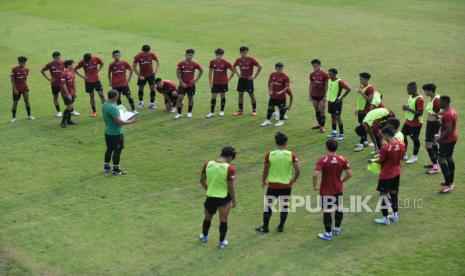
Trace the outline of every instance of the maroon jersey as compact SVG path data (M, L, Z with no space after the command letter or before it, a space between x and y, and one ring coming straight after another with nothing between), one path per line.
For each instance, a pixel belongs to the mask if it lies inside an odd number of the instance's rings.
M285 99L286 97L286 91L285 93L277 94L276 93L283 90L286 86L287 85L289 85L290 81L289 77L286 74L282 73L275 72L271 74L270 73L269 81L271 88L271 98L276 99Z
M130 64L125 61L116 61L110 64L108 69L111 74L112 78L112 82L111 84L113 88L124 87L128 85L126 75L126 70L131 70L132 68Z
M251 57L246 57L244 58L240 57L235 61L233 65L234 67L239 66L240 68L240 73L239 77L242 78L248 78L252 77L253 73L254 66L258 66L259 64L257 60Z
M103 61L98 57L93 57L88 61L83 61L85 60L80 61L76 67L76 69L84 68L85 76L86 77L85 82L89 82L90 83L94 82L99 81L98 68L99 65L103 65Z
M43 70L49 70L50 75L52 80L51 82L52 86L56 87L60 86L60 83L61 75L64 70L64 61L51 61L43 67Z
M452 132L446 137L441 140L440 139L440 143L447 143L456 142L458 139L458 135L456 127L458 118L456 111L451 108L444 112L444 113L441 119L441 133L445 132L446 127L446 123L452 123Z
M228 84L228 76L227 71L228 69L232 69L232 64L229 62L223 59L220 60L214 59L210 61L209 68L213 70L213 78L212 83L218 85L224 85Z
M153 63L153 61L159 62L157 57L155 53L151 52L147 53L145 52L141 52L135 56L134 59L134 63L139 63L140 75L144 77L148 77L154 74Z
M415 110L419 112L420 111L424 111L424 101L423 97L418 97L415 102ZM405 124L409 126L414 127L421 126L422 124L418 118L417 117L412 120L406 120Z
M61 75L60 81L62 96L65 96L64 89L64 87L66 87L68 91L69 94L73 97L77 96L76 95L75 76L75 72L73 71L64 71Z
M395 141L388 144L383 145L380 151L379 163L381 164L381 170L379 178L380 180L391 179L401 175L401 162L405 153L405 144L400 141Z
M320 186L320 195L337 195L343 193L343 184L341 180L342 171L350 169L350 165L347 159L342 156L335 154L330 153L325 156L321 157L317 162L315 170L322 172L322 176Z
M163 81L163 85L160 89L158 86L156 86L156 90L161 93L170 93L175 90L177 90L177 86L176 85L173 81L169 80L165 80Z
M312 72L309 76L311 88L311 96L316 97L324 97L326 94L327 83L329 78L328 74L321 70L317 72L316 71Z
M21 68L20 66L17 66L13 67L10 74L13 81L17 90L21 93L24 92L28 92L27 78L29 73L29 69L25 67Z
M178 62L177 69L181 75L181 80L189 87L194 85L194 82L195 70L201 70L202 68L197 62L193 61L187 62L189 61L183 61L179 63Z

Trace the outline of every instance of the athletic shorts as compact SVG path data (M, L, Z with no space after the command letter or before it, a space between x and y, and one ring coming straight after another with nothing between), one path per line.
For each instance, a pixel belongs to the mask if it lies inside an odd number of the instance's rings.
M12 92L13 101L15 101L15 102L20 100L22 94L25 93L29 92L29 90L24 91L20 91L19 89L18 94L14 94L16 93Z
M98 80L99 81L91 82L85 82L85 90L87 93L91 93L95 91L99 92L104 90L101 82Z
M334 102L328 102L328 113L331 114L336 115L340 115L342 112L342 101L338 103Z
M254 85L253 80L251 80L247 78L239 78L237 86L237 91L240 92L244 92L253 93L254 91Z
M122 94L128 96L126 95L130 95L130 90L129 86L126 86L122 87L114 87L112 88L118 91L120 95Z
M276 105L279 109L287 107L286 106L286 101L285 97L284 99L277 99L269 98L268 106L271 107L275 107Z
M137 85L140 86L144 86L148 83L150 85L154 85L155 83L155 75L153 74L151 75L143 78L145 79L143 80L139 78L138 77Z
M211 93L224 93L228 91L228 84L213 84L211 89Z
M279 201L287 202L280 206L280 211L287 211L288 209L291 193L291 187L283 189L277 189L269 187L267 188L266 195L268 204L273 204L282 203ZM265 210L267 210L267 205L265 205ZM276 207L279 205L275 205Z
M454 142L446 143L439 143L439 155L443 157L452 157L454 150L456 142L455 140Z
M427 121L425 137L425 141L428 142L434 142L434 136L439 133L440 127L440 121Z
M69 100L66 96L62 96L63 101L65 105L69 105L73 104L76 97L74 96L73 95L71 100Z
M311 98L315 101L319 102L324 100L325 96L311 96Z
M112 150L124 149L124 135L109 135L105 134L105 138L107 149Z
M409 136L413 139L415 140L419 137L422 126L410 126L404 123L403 128L402 126L401 132L402 132L404 136Z
M229 194L225 197L226 198L207 197L204 203L204 207L207 211L209 214L213 215L217 212L218 208L219 208L227 204L232 200Z
M178 91L178 93L182 95L186 95L186 94L190 96L191 96L195 95L196 91L196 87L194 84L193 86L185 87L179 86Z
M395 177L390 179L379 179L377 189L377 191L384 193L387 193L391 191L395 191L398 192L399 190L399 188L400 176Z
M337 206L342 206L343 202L343 194L341 193L342 194L330 195L320 195L321 204L321 208L325 210L326 209L331 209L339 207Z
M59 86L53 86L52 84L51 88L52 94L56 96L57 95L60 93L61 89Z

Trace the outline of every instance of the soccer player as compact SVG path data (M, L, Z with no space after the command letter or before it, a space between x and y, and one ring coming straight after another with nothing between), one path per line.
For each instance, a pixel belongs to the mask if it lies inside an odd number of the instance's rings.
M235 61L233 65L235 69L238 65L240 70L239 78L237 86L237 90L239 94L238 103L238 111L233 114L236 115L243 115L243 100L244 92L247 92L251 100L252 110L251 116L257 116L256 107L256 101L254 91L254 85L253 81L257 78L261 71L262 67L260 63L255 58L248 56L249 48L245 46L241 46L239 50L240 50L240 57ZM254 67L258 67L255 73L254 75Z
M421 130L423 122L424 101L423 96L420 95L417 90L417 84L414 82L410 82L407 86L407 92L409 96L408 100L408 104L402 106L403 111L406 111L406 120L402 128L402 132L404 136L405 140L404 141L406 149L406 155L403 157L407 164L411 164L416 163L418 159L418 155L420 147L420 142L419 137ZM409 160L407 152L408 142L408 137L410 137L414 144L413 150L413 154Z
M108 75L109 83L111 84L112 88L118 91L119 95L117 103L119 106L121 103L121 94L125 95L131 107L133 112L138 113L135 110L135 106L133 98L131 97L129 85L131 79L133 74L133 70L131 66L128 62L120 60L121 54L119 50L114 50L112 53L114 60L109 66L108 71ZM126 71L129 71L129 75L126 79Z
M439 149L437 144L434 138L437 133L438 135L441 125L439 115L441 111L440 96L436 94L436 85L432 83L424 84L422 88L426 96L430 98L426 106L427 120L425 139L425 146L429 156L432 163L433 164L425 166L428 169L427 174L438 174L440 171L438 160Z
M187 49L185 55L185 60L178 63L177 68L177 77L180 83L178 90L177 108L178 112L173 119L180 119L182 116L183 98L187 93L188 99L188 109L187 118L191 118L194 102L194 97L196 90L196 84L199 80L203 74L203 70L201 66L196 62L192 60L195 53L194 49ZM196 78L195 73L196 69L199 72Z
M64 70L64 61L61 60L61 53L57 51L52 53L53 60L42 67L41 73L45 79L51 83L51 90L53 95L53 99L56 110L56 116L61 118L62 114L58 100L58 96L61 90L60 85L61 74ZM50 77L45 74L45 71L49 71Z
M359 136L368 135L374 145L375 149L373 153L378 154L381 147L383 138L382 134L380 130L386 123L389 118L394 117L394 113L390 110L386 108L378 108L374 109L367 113L363 120L362 125L356 128L356 131Z
M104 65L103 61L100 58L89 53L85 53L82 59L75 68L75 73L85 81L85 91L89 94L91 107L92 108L91 117L96 117L96 109L94 95L94 91L98 92L102 105L105 101L105 99L102 85L98 75ZM79 73L79 69L83 68L84 72L84 76Z
M373 86L369 82L371 75L365 72L359 73L360 80L360 84L356 101L356 109L355 113L358 117L359 126L363 126L363 121L366 115L372 108L371 102L372 102L375 90ZM356 152L361 151L368 146L367 137L366 135L360 137L360 143L355 146L354 151Z
M313 189L315 192L319 192L322 205L325 233L319 233L319 238L327 240L332 240L332 234L339 235L341 231L340 227L343 219L343 194L344 184L352 177L352 172L348 160L344 157L335 153L338 147L337 141L333 139L326 140L326 146L327 154L319 158L313 174ZM332 230L332 217L331 213L335 211L335 228ZM322 175L320 187L317 186L318 177L321 172ZM346 171L344 176L341 180L342 171Z
M12 118L10 122L12 123L16 122L16 115L18 102L22 95L25 103L27 114L27 120L36 120L31 114L31 110L29 102L29 91L27 82L27 78L30 70L26 66L27 58L24 56L19 56L18 59L18 66L13 67L10 73L13 95Z
M286 107L286 111L284 115L284 120L287 120L288 118L288 114L292 107L293 103L293 97L292 90L289 88L286 92L286 96L289 96L289 103ZM279 121L280 119L280 114L279 107L277 111L276 112L274 108L274 110L273 115L276 121Z
M206 115L206 118L212 118L215 114L216 100L219 92L221 99L221 109L218 116L224 116L224 110L226 102L225 94L228 90L228 82L232 79L236 72L236 70L229 61L223 59L224 50L218 47L215 51L216 58L210 61L209 68L209 82L211 90L212 95L210 107L210 113ZM229 69L231 72L229 78L227 72Z
M204 190L206 190L206 199L204 205L204 220L202 226L202 233L199 238L201 242L206 243L208 240L208 234L212 218L218 210L220 223L219 228L219 239L218 248L223 249L228 245L228 241L225 239L228 227L228 218L231 208L236 208L236 203L234 185L235 169L230 163L235 159L236 153L235 149L229 146L223 148L219 159L206 162L202 169L200 179L200 183Z
M60 80L60 84L61 94L63 101L66 106L66 109L62 118L61 127L65 128L69 125L73 125L77 124L70 119L72 115L74 110L73 104L76 97L75 75L74 68L74 60L66 60L64 63L64 70L61 75Z
M280 204L280 222L277 229L279 233L284 231L284 225L288 215L289 200L291 193L291 189L298 179L300 174L299 161L295 153L287 150L288 138L284 133L278 132L275 136L275 142L277 146L276 150L266 153L262 181L262 188L267 187L266 196L266 202L264 207L263 220L263 225L256 228L256 231L263 233L269 233L269 222L272 215L272 206L278 199Z
M156 108L155 99L156 95L155 90L155 77L159 69L160 65L158 58L154 52L151 52L151 47L148 45L143 45L140 53L137 54L134 58L133 65L133 69L135 73L138 77L138 83L139 88L138 95L139 99L138 108L141 109L143 108L144 88L147 83L149 84L150 92L150 103L149 108L153 110ZM156 66L154 71L153 64L155 62Z
M390 118L388 118L387 123L387 124L392 126L394 128L395 132L394 138L398 141L404 142L404 136L400 130L399 132L400 122L397 118L393 117Z
M388 125L381 130L383 138L388 143L383 145L380 151L380 155L379 160L375 161L381 165L381 169L377 189L380 193L380 197L382 217L374 220L377 224L389 225L392 220L396 222L398 221L398 196L401 171L401 162L406 150L403 142L398 141L394 138L395 132L394 128L392 126ZM388 211L389 207L388 204L389 200L393 211L392 216L388 216ZM370 159L369 162L373 162Z
M441 125L440 134L436 134L436 140L439 144L439 162L445 182L441 184L442 188L441 187L440 193L448 193L454 191L454 186L455 164L453 158L453 154L455 145L458 139L457 127L457 123L458 117L456 112L450 105L451 100L449 96L440 96L441 109L444 111L441 120Z
M321 61L318 59L313 59L311 62L314 70L309 76L310 81L309 90L309 99L313 104L317 121L317 125L311 129L319 129L321 133L325 132L324 125L325 127L325 100L327 89L328 81L329 77L327 73L321 70Z
M177 93L178 89L176 84L173 81L169 80L162 80L161 78L157 78L156 80L155 78L155 84L156 90L164 96L164 99L166 110L171 112L172 113L176 112L177 97Z
M102 114L105 125L105 131L106 151L104 157L104 171L108 173L112 173L115 175L120 175L128 173L123 170L121 170L119 166L121 153L124 148L124 142L123 125L134 123L138 121L138 117L136 116L127 121L123 121L120 117L120 112L116 105L116 103L119 97L119 92L113 89L108 92L108 100L102 106ZM110 160L113 160L113 170L110 166Z
M331 114L332 124L332 132L326 137L331 138L336 138L337 141L341 141L345 138L341 116L343 100L351 91L350 87L341 79L337 78L338 71L334 67L328 70L329 79L327 86L329 90L325 93L328 100L328 113ZM336 130L336 125L340 126L339 127L339 136ZM342 94L343 90L345 92Z
M277 127L284 125L284 116L286 112L286 93L290 93L289 87L290 85L290 80L288 76L283 72L284 65L280 62L275 64L275 69L276 71L270 74L268 82L268 89L270 97L268 103L267 119L260 126L267 126L271 125L271 120L270 120L276 106L278 107L280 114L280 120L274 125Z

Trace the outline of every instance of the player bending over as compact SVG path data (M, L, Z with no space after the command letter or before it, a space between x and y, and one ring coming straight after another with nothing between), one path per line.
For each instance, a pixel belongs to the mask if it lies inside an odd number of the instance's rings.
M177 97L177 93L178 89L176 85L173 81L169 80L162 80L161 78L157 78L156 80L155 78L155 84L156 90L164 96L164 101L166 109L166 111L170 111L172 113L176 112Z

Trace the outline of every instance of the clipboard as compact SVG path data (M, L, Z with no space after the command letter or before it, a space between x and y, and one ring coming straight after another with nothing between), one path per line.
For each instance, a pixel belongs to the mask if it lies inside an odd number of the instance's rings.
M120 113L120 116L121 120L126 121L130 120L134 117L138 115L137 113L129 111L122 105L118 105L117 107Z

